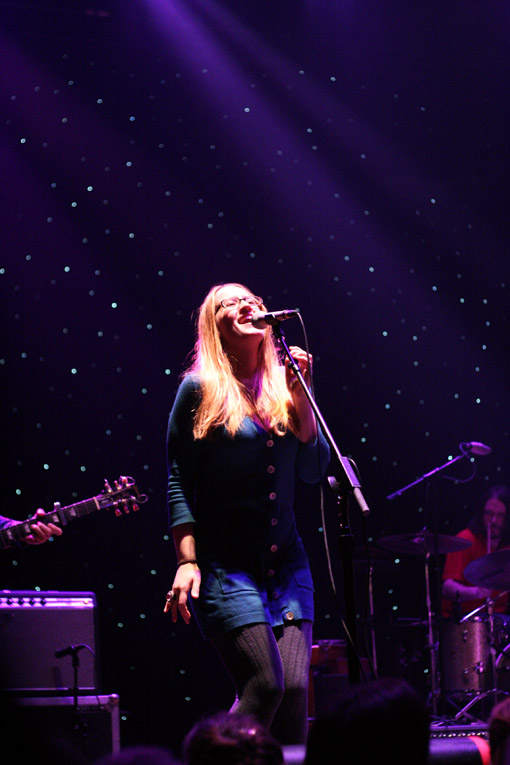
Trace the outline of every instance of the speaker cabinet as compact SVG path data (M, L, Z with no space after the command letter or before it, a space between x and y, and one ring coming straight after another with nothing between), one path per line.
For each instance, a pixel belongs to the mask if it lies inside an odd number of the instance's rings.
M27 762L79 763L92 762L99 758L120 751L119 704L119 696L115 694L90 696L18 697L10 699L9 717L14 721L14 729L18 731L18 737L13 739L16 743L16 750L21 739L25 738L29 754L32 746L36 749L32 760L27 758Z
M44 694L67 695L77 689L81 692L96 692L99 687L98 658L96 654L96 603L95 594L91 592L25 591L5 591L0 591L0 615L1 683L4 690L18 695ZM57 658L56 652L64 654Z

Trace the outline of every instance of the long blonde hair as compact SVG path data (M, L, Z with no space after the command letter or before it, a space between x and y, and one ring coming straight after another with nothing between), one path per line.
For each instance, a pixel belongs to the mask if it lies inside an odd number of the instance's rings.
M266 329L258 354L257 373L253 392L236 379L233 367L235 360L224 350L216 321L216 294L225 284L218 284L212 287L199 308L196 329L196 340L192 355L192 362L187 372L198 376L201 384L201 400L195 414L193 434L196 439L205 438L215 428L224 426L231 437L235 434L246 416L256 417L266 429L283 436L288 429L294 430L291 414L291 401L271 328ZM251 293L244 285L233 283L227 286L237 286L246 293Z

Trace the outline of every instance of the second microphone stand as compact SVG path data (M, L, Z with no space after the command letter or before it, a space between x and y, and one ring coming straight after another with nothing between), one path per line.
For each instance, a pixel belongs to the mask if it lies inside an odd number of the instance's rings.
M287 345L280 323L273 325L273 332L289 360L289 365L303 389L314 412L315 416L328 443L337 460L342 473L338 479L330 478L329 483L330 487L337 495L337 502L339 509L339 547L343 570L344 590L345 621L347 632L348 670L349 684L359 683L360 675L360 668L357 648L356 625L356 616L353 559L354 543L350 528L349 515L349 506L350 496L354 497L362 513L367 516L370 512L362 492L360 482L348 458L342 455L304 379L299 366L295 361Z

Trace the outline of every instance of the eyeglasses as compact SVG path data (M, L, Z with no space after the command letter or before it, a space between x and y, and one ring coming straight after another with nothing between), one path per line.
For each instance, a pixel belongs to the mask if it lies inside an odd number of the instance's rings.
M241 301L245 301L249 305L253 307L258 307L263 303L263 299L257 296L246 296L242 297L233 297L226 299L222 300L217 307L215 313L216 313L222 308L227 309L240 306Z

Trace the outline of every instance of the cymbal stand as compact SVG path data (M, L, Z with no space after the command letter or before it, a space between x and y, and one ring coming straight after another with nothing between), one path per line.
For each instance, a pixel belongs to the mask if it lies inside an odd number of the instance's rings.
M434 638L433 622L432 615L432 604L430 588L429 565L430 552L425 553L425 563L424 568L425 572L426 598L428 633L428 646L430 658L431 686L430 699L433 717L437 717L437 708L439 692L438 687L437 655L438 645Z
M373 573L374 569L370 562L368 576L368 589L370 629L372 662L372 668L375 679L378 677L377 658L375 630L375 617L373 591Z
M489 631L488 637L489 645L490 667L492 682L492 688L496 689L497 684L496 671L496 649L494 625L494 600L488 597L487 602L488 621Z

